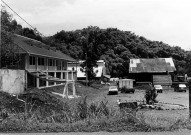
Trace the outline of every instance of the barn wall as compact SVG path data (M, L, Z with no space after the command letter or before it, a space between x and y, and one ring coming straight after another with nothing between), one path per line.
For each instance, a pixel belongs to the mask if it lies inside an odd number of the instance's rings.
M167 73L131 73L129 76L130 78L135 80L137 82L153 82L153 75L167 75Z
M25 71L23 70L18 70L4 69L0 69L0 91L2 91L12 94L19 94L23 92L25 87Z

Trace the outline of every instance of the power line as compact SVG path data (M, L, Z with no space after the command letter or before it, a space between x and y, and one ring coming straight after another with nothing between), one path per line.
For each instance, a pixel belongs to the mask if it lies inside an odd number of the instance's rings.
M39 33L41 35L45 37L42 33L41 33L34 27L30 24L23 18L15 11L6 3L2 0L1 1L11 10L20 18L31 27L34 31Z

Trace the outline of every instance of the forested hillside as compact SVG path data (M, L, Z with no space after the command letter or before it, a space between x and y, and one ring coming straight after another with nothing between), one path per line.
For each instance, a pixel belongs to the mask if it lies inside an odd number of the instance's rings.
M18 24L16 20L12 20L11 16L7 12L6 10L1 10L1 23L2 35L1 33L2 41L2 45L5 44L3 40L4 40L6 35L5 32L10 32L15 33L31 38L41 41L51 46L55 46L59 50L60 50L64 53L69 55L78 60L80 59L83 60L87 58L89 68L90 67L95 64L95 60L103 59L106 63L107 74L109 74L113 77L121 77L128 76L129 60L131 58L163 58L172 57L175 63L177 70L178 74L182 74L186 73L191 77L191 51L186 51L178 47L173 47L169 45L159 41L152 41L142 36L139 36L130 31L124 31L113 28L101 29L95 26L90 26L81 30L69 31L65 31L63 30L50 37L42 37L29 28L24 28L19 24Z
M97 27L90 26L81 30L71 31L65 31L63 30L50 37L45 38L43 41L48 44L52 46L56 46L56 48L69 55L76 59L85 59L85 53L87 53L87 57L91 57L93 59L103 59L106 63L107 70L107 74L109 74L114 77L118 76L119 77L128 76L129 58L163 58L172 57L175 63L178 73L181 74L188 73L191 77L191 52L186 51L178 47L172 47L162 42L158 41L152 41L145 38L146 37L139 36L130 31L125 31L119 30L115 28L101 29ZM85 51L88 47L87 52ZM85 43L84 42L85 39ZM85 44L85 48L84 45Z

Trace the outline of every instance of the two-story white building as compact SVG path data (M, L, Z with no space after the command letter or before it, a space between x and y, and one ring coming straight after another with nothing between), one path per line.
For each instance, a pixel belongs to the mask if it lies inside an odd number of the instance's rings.
M80 61L76 62L68 62L67 70L71 70L76 71L77 69L77 79L81 80L85 80L86 76L86 75L81 66L80 65L85 61ZM97 63L97 67L95 67L93 68L95 75L96 73L96 78L100 78L107 73L106 72L105 64L104 60L98 60Z

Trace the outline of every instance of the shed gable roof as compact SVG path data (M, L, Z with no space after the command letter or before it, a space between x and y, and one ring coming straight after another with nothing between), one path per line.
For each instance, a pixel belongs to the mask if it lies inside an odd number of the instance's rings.
M69 61L76 61L76 60L65 54L64 54L60 51L56 50L56 48L51 48L47 45L46 45L43 43L39 41L32 39L22 36L18 35L14 35L13 38L13 42L25 51L27 52L25 53L36 55L47 57L51 58L62 59Z
M174 63L172 59L173 58L158 58L154 59L130 59L129 69L129 73L148 73L165 72L174 72L176 69L174 65Z

